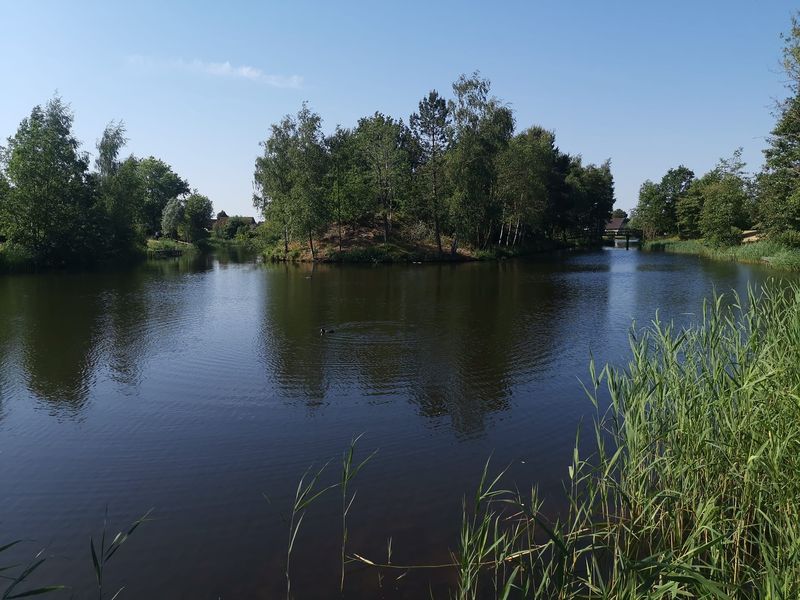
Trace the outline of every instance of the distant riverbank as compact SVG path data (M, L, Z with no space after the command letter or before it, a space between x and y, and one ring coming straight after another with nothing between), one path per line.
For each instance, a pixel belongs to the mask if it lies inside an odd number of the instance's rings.
M150 238L144 245L138 245L134 248L124 253L118 252L100 257L93 257L77 263L71 263L66 261L62 264L45 264L37 262L32 255L19 246L8 243L0 243L0 274L7 273L26 273L64 269L73 270L92 270L90 269L132 265L149 258L168 258L177 257L189 253L213 249L217 246L209 242L194 244L165 238L157 239Z
M600 246L601 240L571 238L566 240L555 240L547 239L529 240L523 245L492 245L485 249L462 246L452 252L452 239L443 237L443 250L439 251L433 239L411 235L406 231L395 232L385 242L381 231L370 228L360 228L343 236L341 243L334 228L316 240L313 255L308 244L297 241L289 242L287 249L282 240L273 240L264 244L261 251L266 261L278 262L372 263L460 262L482 260L500 260L514 257L547 252Z
M642 249L647 251L694 255L717 260L751 264L762 264L785 270L800 271L800 249L790 247L775 241L765 240L728 247L716 247L708 245L699 240L682 240L671 238L650 241L643 243Z

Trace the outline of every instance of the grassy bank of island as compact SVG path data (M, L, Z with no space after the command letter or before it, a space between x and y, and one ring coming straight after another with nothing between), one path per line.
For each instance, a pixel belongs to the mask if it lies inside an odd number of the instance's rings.
M295 262L378 263L458 262L480 260L496 260L545 252L598 246L600 241L591 236L562 239L529 239L522 245L513 246L493 245L484 249L478 249L465 245L453 251L439 252L435 239L425 227L418 223L398 222L385 242L382 230L368 227L350 227L340 236L337 228L333 227L318 236L313 255L308 245L298 241L291 241L287 246L279 236L265 235L256 229L248 236L240 236L229 243L241 244L262 254L265 260L276 262L286 261ZM442 235L443 244L452 244L451 238Z

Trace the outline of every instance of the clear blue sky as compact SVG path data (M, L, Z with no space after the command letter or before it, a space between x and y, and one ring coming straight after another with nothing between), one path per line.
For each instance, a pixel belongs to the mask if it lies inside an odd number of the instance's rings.
M76 112L76 133L90 152L107 121L124 118L130 139L127 152L160 157L227 213L255 214L251 204L253 163L270 124L307 101L322 115L327 132L377 110L406 119L429 88L449 94L451 82L461 73L477 70L492 80L494 93L512 105L520 129L536 123L555 130L559 147L595 163L611 157L619 207L631 208L643 179L660 178L667 169L682 162L700 174L741 145L751 170L759 168L765 137L773 125L772 102L784 93L779 67L780 32L788 30L794 3L786 1L651 2L647 1L500 2L298 2L45 2L0 0L0 137L6 138L36 103L43 103L57 90Z

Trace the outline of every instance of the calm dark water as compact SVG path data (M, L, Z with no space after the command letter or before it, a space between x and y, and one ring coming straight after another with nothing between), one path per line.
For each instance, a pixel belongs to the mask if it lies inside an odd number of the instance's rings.
M529 261L452 265L373 266L269 266L212 258L152 262L126 272L0 277L0 541L25 538L15 557L22 559L46 547L43 580L69 584L78 598L88 597L93 585L88 536L100 534L105 508L115 531L153 507L153 521L143 526L110 563L107 588L126 585L122 598L272 598L284 593L283 565L287 531L284 521L297 481L308 466L334 459L325 480L336 479L339 457L353 435L364 432L359 449L379 452L357 479L358 496L351 517L350 551L383 560L390 537L396 564L443 560L456 545L462 494L473 489L490 454L497 469L511 464L507 482L525 489L534 483L557 506L579 421L593 414L578 380L588 378L588 357L623 364L628 358L627 334L632 320L645 325L659 308L661 317L688 323L712 290L741 290L776 274L763 269L680 256L609 250ZM293 588L297 598L338 598L338 497L334 494L314 505L303 524L294 558ZM429 573L378 588L376 572L354 567L348 576L346 597L415 597L427 589ZM432 579L434 591L448 576L441 573ZM320 337L320 327L336 330Z

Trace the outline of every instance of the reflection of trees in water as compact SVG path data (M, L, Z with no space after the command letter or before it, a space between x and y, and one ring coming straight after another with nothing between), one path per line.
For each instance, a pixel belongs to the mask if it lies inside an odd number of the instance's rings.
M267 367L277 379L276 383L291 396L303 397L311 408L323 404L326 388L323 364L324 348L317 331L326 323L326 303L321 296L315 293L313 276L318 270L287 264L270 267L268 279L269 283L261 335L264 357Z
M230 264L238 264L252 262L255 258L257 254L252 249L240 244L231 244L218 247L213 254L213 258L222 266Z
M70 412L78 412L86 402L91 378L98 359L98 343L101 338L102 299L94 282L96 276L91 274L81 275L53 274L18 279L15 294L23 300L20 309L22 324L20 329L22 353L22 364L30 391L46 402Z
M182 307L169 302L169 294L162 293L166 286L178 276L198 270L195 261L154 261L130 270L76 274L54 273L5 278L0 291L0 348L4 369L0 369L1 378L7 369L20 371L30 392L53 408L68 415L77 416L87 402L92 385L100 370L107 366L112 379L125 386L138 386L143 363L156 330L152 327L154 304L158 306L163 321L175 318ZM11 349L18 349L20 364L9 365ZM7 383L0 379L0 391Z
M550 278L531 280L531 270L516 262L492 265L466 265L459 267L441 267L431 292L430 315L425 319L434 324L435 335L426 334L414 357L418 380L413 390L413 400L427 416L449 416L456 430L464 434L483 430L486 415L508 409L512 395L517 386L534 376L539 369L551 361L555 344L556 313L561 310L559 291Z
M303 398L314 407L337 393L370 398L408 398L427 417L449 416L455 429L466 433L482 430L486 414L506 410L517 379L535 370L538 362L546 360L552 347L553 312L558 308L558 290L547 284L526 280L516 263L485 265L427 265L419 268L393 267L318 266L312 275L310 268L280 265L269 272L262 335L266 363L284 395ZM319 327L336 328L333 334L319 337ZM530 320L540 306L542 318L532 325Z
M18 318L20 306L12 284L13 278L9 277L0 277L0 422L4 418L6 411L4 400L11 397L11 370L16 367L13 360L19 355L19 350L15 347L16 341L15 331L18 326Z
M150 311L151 301L148 286L152 280L148 278L144 272L137 270L115 275L103 293L104 301L105 325L103 336L106 342L108 355L108 364L113 379L122 384L132 386L139 385L141 372L150 340L150 329L147 325L151 318Z
M213 256L198 252L190 252L180 256L167 258L149 259L139 268L143 271L151 274L171 278L180 275L212 270L213 268Z
M0 278L0 400L6 395L1 393L19 377L19 383L52 408L74 416L78 415L88 400L95 378L105 372L124 389L139 386L144 362L150 354L152 343L176 343L185 327L201 327L202 313L207 304L209 289L197 280L186 279L186 275L213 270L214 256L196 253L178 258L153 260L129 269L80 273L57 272Z

